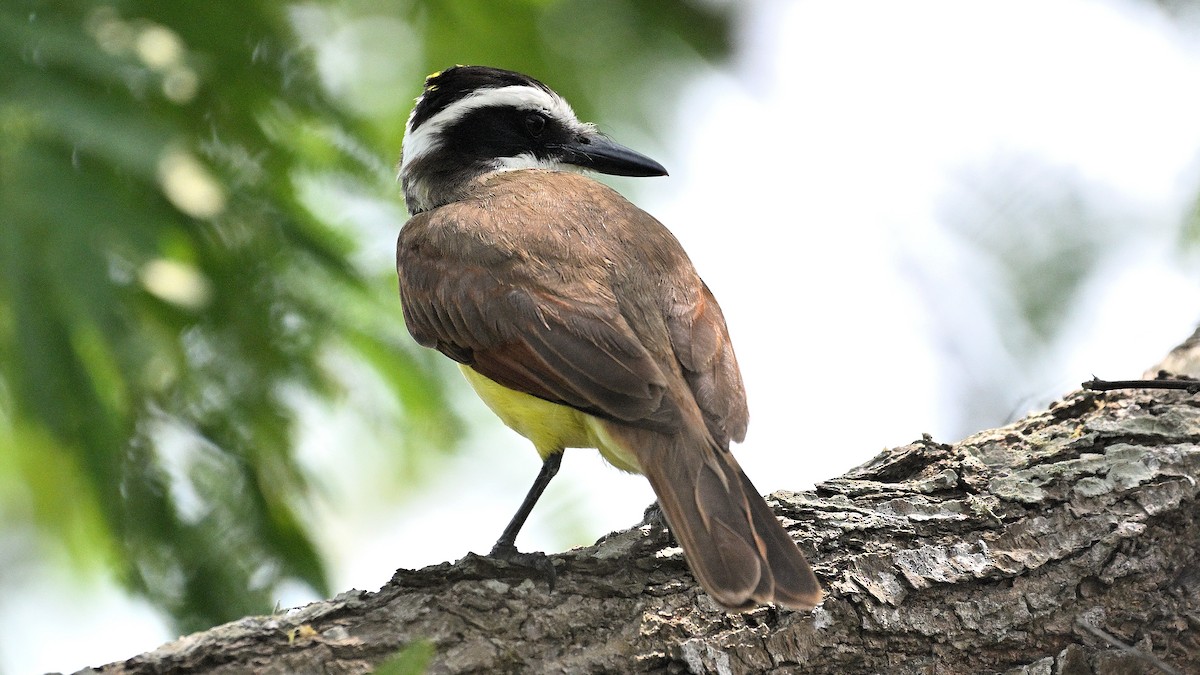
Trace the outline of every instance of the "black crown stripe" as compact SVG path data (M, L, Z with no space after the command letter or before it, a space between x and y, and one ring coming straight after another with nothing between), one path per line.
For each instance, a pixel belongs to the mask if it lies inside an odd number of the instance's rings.
M456 66L433 74L426 78L424 92L413 113L411 121L411 129L415 130L423 123L456 102L479 90L513 86L533 86L552 94L548 87L536 79L516 72L484 66Z

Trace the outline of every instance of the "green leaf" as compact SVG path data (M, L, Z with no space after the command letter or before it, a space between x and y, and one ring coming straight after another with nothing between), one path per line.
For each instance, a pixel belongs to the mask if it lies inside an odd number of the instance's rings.
M417 641L405 647L382 663L374 670L375 675L421 675L426 672L436 652L433 643L428 641Z

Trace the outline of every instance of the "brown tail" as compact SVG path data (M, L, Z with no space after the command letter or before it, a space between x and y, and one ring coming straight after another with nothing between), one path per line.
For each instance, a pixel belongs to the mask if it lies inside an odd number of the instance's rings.
M659 504L698 582L721 605L730 611L745 611L768 602L796 609L810 609L822 600L822 589L805 558L729 452L717 446L705 433L701 440L690 433L678 438L650 431L625 428L614 434L629 444L658 497Z

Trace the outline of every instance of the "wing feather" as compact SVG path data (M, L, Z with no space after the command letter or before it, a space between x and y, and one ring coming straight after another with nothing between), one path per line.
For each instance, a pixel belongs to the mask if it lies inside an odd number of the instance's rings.
M437 234L456 228L444 222L455 210L447 207L416 216L407 223L398 241L397 260L406 324L418 343L434 348L504 386L609 419L670 432L678 430L678 412L663 395L667 382L657 363L622 316L612 295L589 292L587 271L569 278L547 273L545 267L502 261L488 268L479 266L469 238L453 243Z
M743 441L748 424L748 410L740 372L723 314L709 288L701 282L700 292L688 303L675 306L668 314L667 325L671 341L685 376L712 436L727 447L730 440Z

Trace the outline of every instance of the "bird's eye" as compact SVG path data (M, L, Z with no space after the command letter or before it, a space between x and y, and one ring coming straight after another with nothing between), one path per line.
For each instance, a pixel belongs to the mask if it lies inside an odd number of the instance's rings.
M525 117L525 125L527 130L532 136L536 137L540 135L544 129L547 121L544 115L540 113L531 113Z

